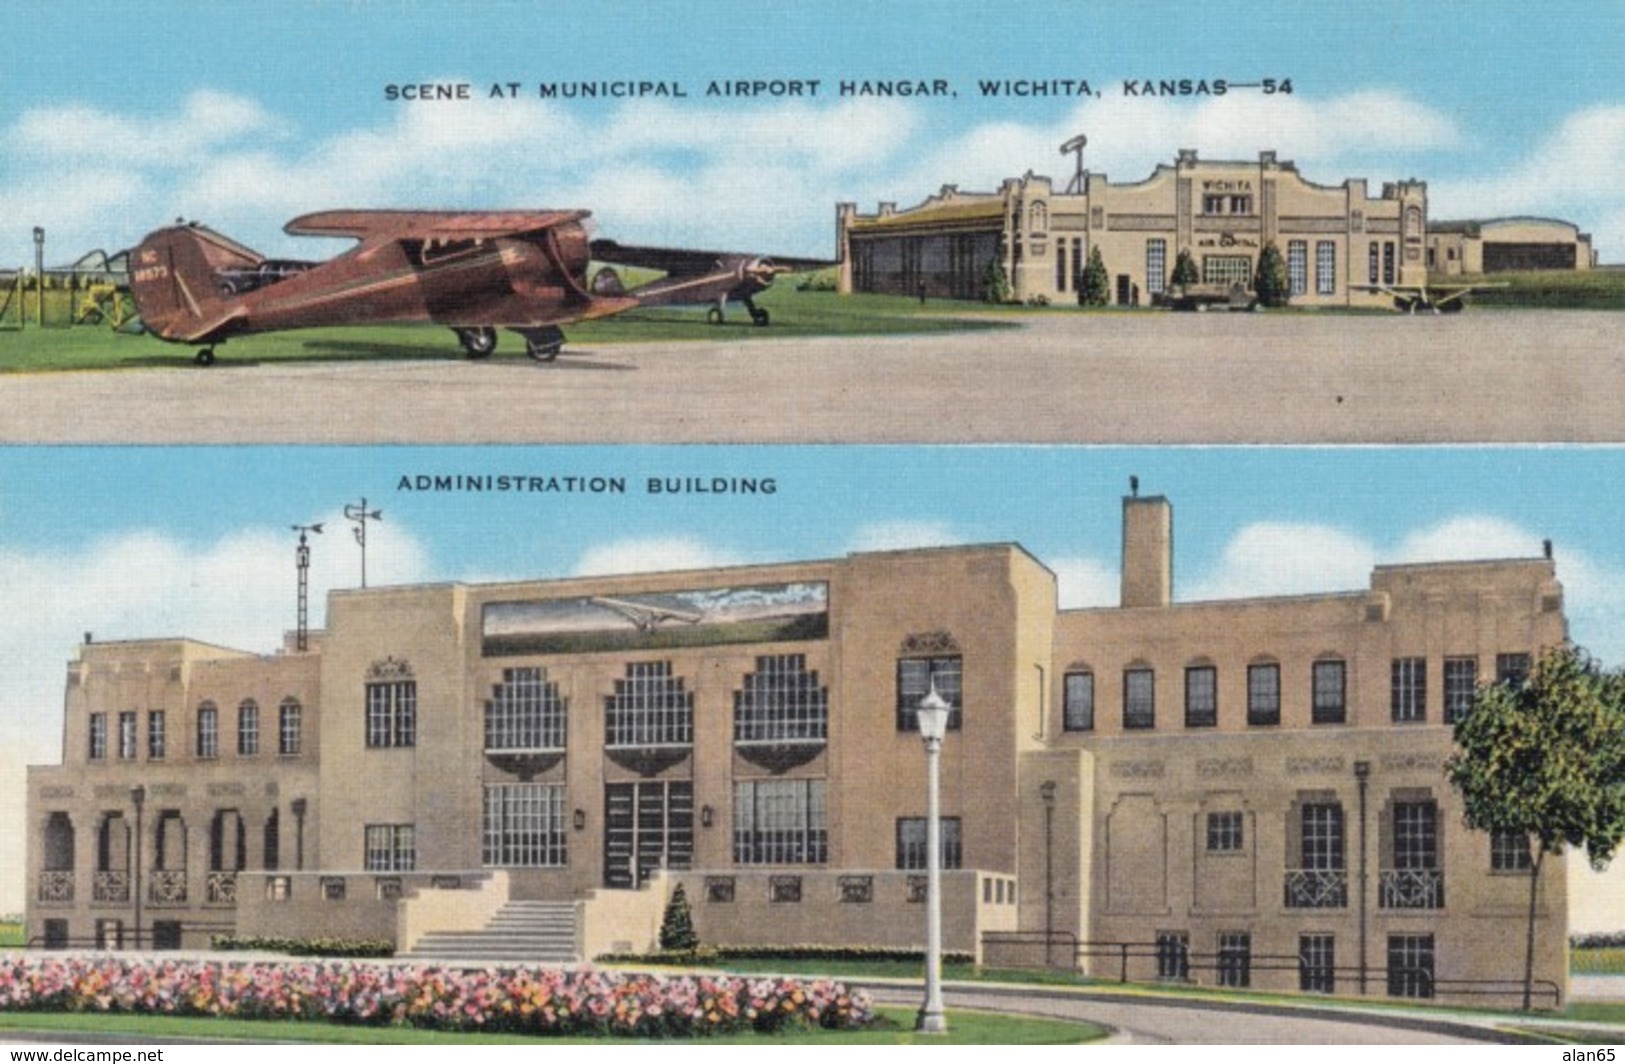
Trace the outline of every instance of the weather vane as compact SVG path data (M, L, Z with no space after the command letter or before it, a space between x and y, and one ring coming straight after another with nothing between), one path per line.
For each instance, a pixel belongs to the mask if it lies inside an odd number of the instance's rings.
M361 549L361 588L367 588L366 550L367 544L367 521L381 521L381 509L368 510L367 501L364 496L358 504L346 504L343 511L344 517L354 523L353 533Z

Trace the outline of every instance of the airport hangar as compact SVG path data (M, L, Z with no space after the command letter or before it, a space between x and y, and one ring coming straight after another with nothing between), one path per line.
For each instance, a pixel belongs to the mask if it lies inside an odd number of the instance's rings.
M480 585L444 584L334 591L324 628L265 656L178 638L84 643L66 670L63 763L28 769L28 937L47 947L204 947L212 934L393 940L400 955L571 960L653 948L668 897L682 883L704 944L919 947L923 939L925 763L914 711L933 690L954 707L943 751L945 946L991 964L1075 966L1103 977L1481 1002L1518 993L1530 857L1527 840L1469 831L1441 767L1452 749L1451 725L1481 681L1519 681L1541 649L1564 641L1563 593L1550 558L1378 566L1366 588L1318 595L1175 603L1171 503L1135 494L1122 500L1121 605L1060 610L1054 573L1014 543L854 554L839 559L667 573ZM1535 969L1546 1004L1567 1000L1566 884L1562 862L1546 862L1540 891Z
M1503 219L1429 226L1426 181L1387 181L1374 197L1365 178L1324 186L1305 179L1294 164L1263 150L1255 161L1202 160L1194 149L1181 149L1172 165L1161 164L1143 182L1117 183L1083 168L1078 140L1065 146L1080 153L1076 174L1064 188L1034 173L1005 180L996 192L965 192L950 184L911 209L883 201L875 214L859 214L855 203L837 204L838 290L969 300L984 299L991 265L1001 266L1013 302L1077 303L1089 254L1098 247L1107 270L1111 305L1152 306L1168 292L1178 253L1190 253L1201 284L1251 287L1261 249L1273 242L1286 263L1291 300L1295 306L1391 307L1393 298L1378 287L1424 285L1431 270L1454 275L1518 269L1588 268L1594 260L1589 236L1568 223L1539 219Z

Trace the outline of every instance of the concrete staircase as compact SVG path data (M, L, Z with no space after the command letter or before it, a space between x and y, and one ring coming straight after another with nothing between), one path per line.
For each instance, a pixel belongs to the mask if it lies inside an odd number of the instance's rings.
M529 901L508 901L485 927L476 931L425 933L411 952L397 955L397 959L412 961L473 961L512 964L562 964L578 962L575 902Z

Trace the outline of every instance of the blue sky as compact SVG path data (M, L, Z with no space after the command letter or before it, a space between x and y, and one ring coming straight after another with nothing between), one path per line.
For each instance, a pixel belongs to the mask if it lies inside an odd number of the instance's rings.
M0 616L0 781L15 792L0 803L0 869L19 843L22 765L59 757L62 667L85 630L102 639L184 635L268 653L294 623L293 524L327 521L327 532L313 540L313 624L320 624L326 589L358 583L359 552L339 511L364 497L384 514L369 534L371 583L512 579L831 557L855 550L992 541L1018 541L1058 573L1063 605L1109 605L1116 602L1120 499L1135 474L1145 493L1169 496L1176 515L1175 595L1179 600L1363 588L1375 563L1539 555L1542 538L1552 538L1574 638L1613 664L1625 662L1625 448L1243 448L793 447L235 448L10 448L0 469L0 585L27 607ZM399 490L400 477L453 473L625 477L626 496L420 493ZM751 496L649 496L642 487L649 477L772 477L776 492ZM20 904L21 884L0 876L0 911ZM1625 871L1609 875L1614 903L1625 897Z
M261 1L247 6L197 3L26 5L8 16L8 48L0 73L0 264L30 259L32 225L46 226L51 261L67 261L93 246L118 249L178 215L205 220L272 254L333 250L281 236L281 223L299 212L343 206L582 206L595 210L602 234L625 240L830 255L836 200L917 202L947 182L980 189L1029 169L1065 176L1057 145L1080 131L1089 135L1088 166L1117 180L1139 179L1184 146L1210 157L1252 158L1265 147L1296 161L1312 181L1428 179L1434 218L1534 213L1564 216L1594 233L1605 260L1625 260L1625 95L1616 75L1625 40L1625 7L1587 2L1312 5L1284 3L1076 4L1022 10L989 3L826 3L763 5L607 0L567 5ZM540 82L623 79L681 83L689 99L546 104L535 96ZM1293 95L1127 99L1123 79L1255 80L1292 79ZM706 100L708 80L819 78L817 99ZM948 99L840 99L839 80L947 79L958 95ZM1086 99L981 97L979 80L1084 78L1099 95ZM477 99L464 103L389 103L385 86L426 81L470 82ZM484 100L492 83L520 82L521 100Z

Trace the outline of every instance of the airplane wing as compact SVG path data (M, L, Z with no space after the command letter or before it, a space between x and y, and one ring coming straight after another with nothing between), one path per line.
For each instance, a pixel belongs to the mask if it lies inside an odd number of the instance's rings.
M615 241L599 239L590 243L593 260L605 263L650 269L676 276L689 276L714 272L737 260L759 258L787 272L816 269L831 265L832 261L774 256L757 256L744 253L632 246L623 245Z
M442 211L336 210L303 215L287 223L283 230L290 235L355 238L364 242L392 240L481 240L539 232L587 218L591 212L584 210L462 212Z

